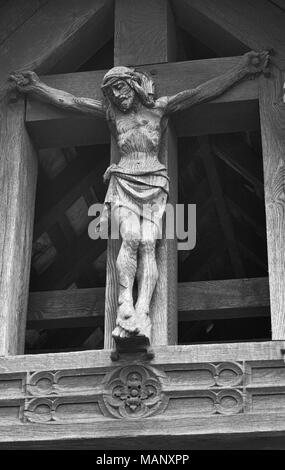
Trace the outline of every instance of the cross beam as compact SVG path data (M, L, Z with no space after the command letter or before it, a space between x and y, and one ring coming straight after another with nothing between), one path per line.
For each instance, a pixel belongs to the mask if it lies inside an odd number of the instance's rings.
M259 125L258 100L258 80L247 80L234 87L216 99L210 102L176 114L173 120L178 136L184 136L231 132L257 129ZM57 109L51 106L30 98L28 99L26 120L28 129L35 143L41 148L71 145L89 145L110 142L110 135L106 123L93 117L83 118L79 115ZM158 64L139 66L137 70L143 70L151 73L157 86L157 92L159 96L170 95L185 89L195 87L202 83L228 71L238 63L240 57L226 57L228 58ZM53 87L65 90L75 95L98 99L102 98L100 86L103 77L106 71L97 71L48 76L43 77L43 81Z
M21 447L38 448L89 448L140 449L162 448L167 437L168 448L188 449L237 447L241 445L251 447L263 438L263 446L269 447L268 435L272 438L271 445L284 447L284 397L284 379L285 367L281 351L284 346L284 341L207 345L202 350L201 345L160 347L155 347L155 359L150 366L131 359L118 361L116 369L110 359L110 350L32 355L1 358L0 390L0 449ZM140 394L136 402L139 406L131 408L127 396L124 392L125 378L131 370L136 377L143 392L151 381L152 396ZM131 391L136 390L137 384L130 381L128 385Z

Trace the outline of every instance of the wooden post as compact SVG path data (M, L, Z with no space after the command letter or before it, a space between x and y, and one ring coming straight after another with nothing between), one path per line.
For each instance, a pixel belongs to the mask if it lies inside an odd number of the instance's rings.
M114 61L115 65L134 66L167 62L173 60L176 54L176 43L174 36L174 22L169 4L167 0L146 0L142 1L138 0L116 0L115 15L115 40Z
M125 0L117 0L115 14L115 65L133 65L152 64L174 60L176 49L174 27L174 23L168 2L164 0L147 0L143 2L139 0L132 0L131 4ZM153 324L152 345L158 345L175 344L177 336L177 248L175 240L160 240L157 257L159 274L159 278L154 295L152 305L152 320ZM108 241L106 291L105 322L105 348L111 348L113 344L111 332L115 324L117 301L117 291L115 274L115 262L120 244L116 241ZM177 182L177 164L175 138L173 129L165 132L159 159L167 166L171 180L170 187L170 199L172 203L176 204ZM116 161L118 157L116 149L112 142L112 161ZM155 75L155 64L151 69Z
M0 214L0 244L1 248L0 259L1 274L0 279L0 356L23 354L24 350L24 344L29 281L34 212L35 193L37 177L37 158L26 131L24 121L25 110L24 101L21 97L16 103L9 103L7 97L1 101L0 108L0 167L1 183Z
M268 257L271 311L272 335L272 340L285 339L285 226L285 157L284 153L285 145L285 106L282 99L284 76L278 69L274 67L270 78L260 77L260 111L262 136L266 214Z
M77 68L94 52L94 48L100 48L111 35L112 0L87 0L83 2L66 0L60 0L56 2L37 2L40 8L36 8L33 1L25 10L15 2L14 9L1 11L3 18L6 17L7 27L1 37L5 42L0 47L1 62L0 77L0 169L1 181L0 216L0 336L0 355L24 353L24 343L33 227L35 193L37 174L37 165L36 156L25 128L25 106L22 97L15 103L9 103L6 98L8 76L13 70L30 69L39 72L57 72ZM18 28L17 15L23 20L23 15L27 20ZM13 19L9 18L9 11L13 11Z

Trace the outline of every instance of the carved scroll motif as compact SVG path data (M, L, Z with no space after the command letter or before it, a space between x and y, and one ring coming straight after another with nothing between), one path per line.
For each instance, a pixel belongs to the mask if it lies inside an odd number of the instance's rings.
M285 412L285 367L281 361L262 361L248 362L186 363L179 363L153 367L141 362L134 362L130 365L114 367L109 366L85 369L80 366L76 369L53 371L33 371L0 374L0 426L23 423L35 423L53 425L72 423L101 423L116 419L133 420L161 415L164 419L184 417L214 417L214 415L260 414L265 413L277 414L276 401L278 399L278 413Z

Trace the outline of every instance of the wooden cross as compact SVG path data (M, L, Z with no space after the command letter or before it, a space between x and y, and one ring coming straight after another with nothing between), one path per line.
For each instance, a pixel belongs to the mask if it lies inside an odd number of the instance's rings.
M285 135L279 132L280 122L284 117L284 112L274 105L283 75L275 68L272 79L244 82L212 102L178 114L173 120L173 125L167 132L160 157L166 164L171 178L170 200L173 204L177 200L177 181L176 136L202 135L214 133L257 129L259 124L259 107L263 134L265 183L271 298L271 310L273 339L285 339L285 300L284 243L283 238L285 221L284 212L280 208L284 208L283 192L280 180L284 181L284 167L282 151L285 145ZM132 65L148 72L154 77L159 95L169 95L187 88L194 87L232 68L239 61L237 57L175 63L175 29L171 9L165 0L131 0L118 0L115 7L115 65ZM36 145L43 148L69 145L87 145L109 142L109 132L104 122L89 118L80 118L30 99L27 106L26 123L28 131ZM160 276L153 305L153 345L175 344L177 340L177 293L176 242L163 240L159 248L159 266ZM51 86L69 91L75 95L101 99L100 84L105 71L95 71L43 77L44 81ZM115 260L118 247L116 242L110 241L108 248L105 324L105 348L111 348L111 331L114 326L116 303L116 291L113 277ZM1 327L8 338L12 338L21 302L17 300L12 302L10 294L4 302L5 320ZM26 179L31 177L26 165L24 173L18 175L29 207L34 196L34 183L30 190ZM15 277L5 290L11 293L15 285L19 292L26 289L28 272L23 277ZM14 353L20 348L11 340L7 340L1 354ZM111 146L112 161L116 161L116 149L113 142ZM9 233L13 234L14 227L6 223ZM13 238L11 242L15 251L17 241ZM26 244L31 244L31 229ZM26 227L23 223L22 234Z

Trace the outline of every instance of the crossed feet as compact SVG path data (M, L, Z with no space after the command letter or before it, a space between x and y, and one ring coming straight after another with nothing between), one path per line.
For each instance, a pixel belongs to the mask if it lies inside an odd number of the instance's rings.
M132 302L124 302L118 306L116 326L111 335L115 338L128 338L136 336L144 336L150 339L151 327L151 321L149 316L149 312L144 308L137 307L136 309L133 307Z

